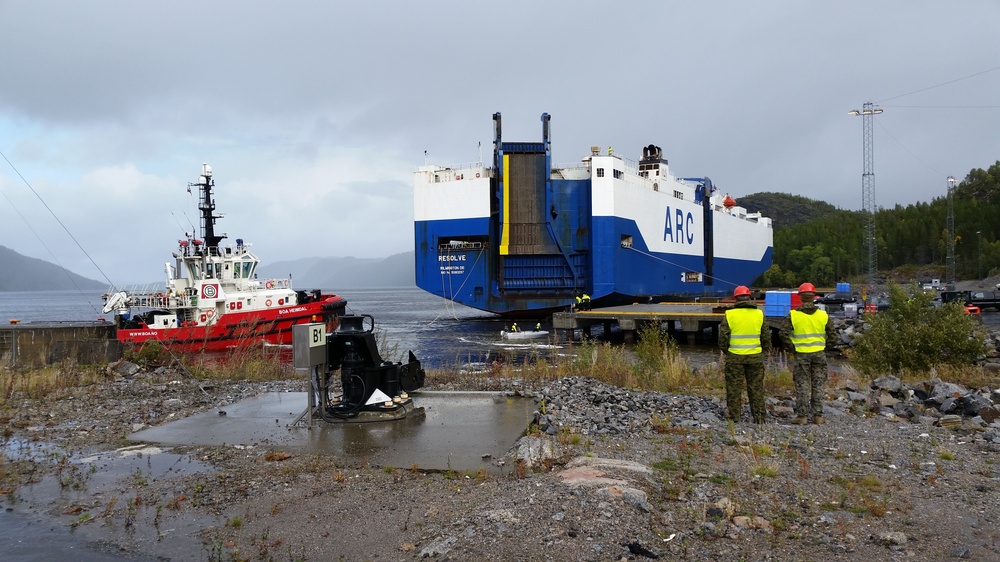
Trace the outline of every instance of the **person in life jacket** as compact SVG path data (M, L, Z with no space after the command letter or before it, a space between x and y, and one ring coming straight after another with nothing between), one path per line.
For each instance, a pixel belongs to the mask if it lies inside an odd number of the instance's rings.
M802 304L800 308L791 311L783 321L779 331L779 337L784 347L794 352L793 380L796 392L795 416L790 422L797 425L807 424L810 420L817 424L824 424L823 402L828 371L825 350L828 342L832 341L836 336L832 323L827 312L819 309L815 304L816 288L809 282L801 284L798 291Z
M719 346L725 352L724 367L726 391L727 417L730 421L739 422L743 407L743 391L745 386L753 421L758 424L764 423L766 417L763 382L764 376L764 351L769 351L771 347L770 328L765 321L764 315L751 298L749 289L745 286L738 286L734 292L736 302L733 308L727 310L719 329Z
M513 323L511 327L511 332L518 332L518 327L516 323Z

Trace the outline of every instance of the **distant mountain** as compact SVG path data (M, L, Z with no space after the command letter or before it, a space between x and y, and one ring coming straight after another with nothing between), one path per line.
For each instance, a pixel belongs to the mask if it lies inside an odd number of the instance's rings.
M779 231L785 228L817 219L834 215L838 209L829 203L791 194L770 192L762 192L744 196L737 199L737 203L749 212L759 212L772 219L775 231Z
M28 291L94 289L105 289L107 284L82 277L54 264L38 259L22 255L4 246L0 246L0 291Z
M414 262L414 252L410 251L383 258L332 257L324 258L305 258L297 260L277 262L260 267L257 274L261 277L286 277L291 274L295 289L314 289L336 290L380 287L415 287Z

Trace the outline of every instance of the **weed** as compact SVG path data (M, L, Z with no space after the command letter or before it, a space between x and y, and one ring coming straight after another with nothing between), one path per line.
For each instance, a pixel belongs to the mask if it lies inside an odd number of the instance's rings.
M939 451L939 458L943 460L951 461L955 459L955 456L953 452L945 450Z
M117 496L112 496L108 501L101 516L102 518L106 518L110 517L113 512L115 506L117 502Z
M92 516L88 513L84 513L70 523L71 527L74 529L80 525L92 520Z
M652 467L656 469L661 470L668 472L676 472L681 470L676 459L667 457L663 459L652 464Z
M708 480L713 483L719 485L727 485L731 484L735 481L733 477L727 474L721 473L711 475Z
M753 443L750 447L754 458L764 457L768 457L773 456L773 452L771 448L768 444L764 443Z
M775 478L778 476L778 471L776 466L769 464L761 464L750 468L750 475L762 477Z
M181 508L181 503L187 499L185 495L181 495L170 501L166 503L166 507L171 510L176 511Z
M238 515L234 515L226 521L225 525L232 528L236 529L242 527L243 523L243 518Z
M263 457L265 461L283 461L291 458L293 456L287 452L277 451L267 451Z

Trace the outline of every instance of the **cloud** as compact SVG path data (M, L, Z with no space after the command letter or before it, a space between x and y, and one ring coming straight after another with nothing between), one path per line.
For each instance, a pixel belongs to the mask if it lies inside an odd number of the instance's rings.
M855 209L861 207L862 122L846 112L872 100L885 108L874 129L876 203L882 207L928 200L944 193L945 177L992 164L1000 153L995 95L1000 83L998 68L1000 4L985 0L966 1L959 10L947 4L913 1L810 3L783 0L764 5L728 0L717 2L628 3L515 1L501 6L452 1L367 3L173 2L95 2L0 3L0 46L5 56L5 87L0 90L0 148L111 279L156 280L175 241L198 219L185 190L205 161L215 167L222 230L245 239L269 262L318 255L386 256L407 249L412 239L411 177L427 150L430 162L446 165L491 159L494 111L502 111L504 140L539 140L541 112L552 114L553 161L575 163L597 144L636 159L646 144L662 145L674 171L681 176L707 176L736 196L759 191L789 192ZM9 165L0 174L0 244L46 260L49 254L26 226L23 216L74 272L101 277Z

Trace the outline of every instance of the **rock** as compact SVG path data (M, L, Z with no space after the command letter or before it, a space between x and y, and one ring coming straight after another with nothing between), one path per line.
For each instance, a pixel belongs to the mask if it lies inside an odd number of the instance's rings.
M838 390L843 390L851 392L855 392L859 391L859 386L854 380L850 379L844 379L839 382L839 384L834 388Z
M555 455L552 441L545 438L526 436L518 440L514 447L516 451L515 458L524 461L526 468L530 469L542 463L542 461L553 458Z
M880 533L876 538L876 542L884 546L901 546L907 544L907 536L901 532L894 532L890 531Z
M956 411L959 405L958 398L952 397L946 397L940 404L937 409L941 412L945 414L950 414Z
M990 424L999 419L1000 419L1000 411L994 406L986 406L979 410L978 414L983 420L986 424Z
M137 364L127 361L122 361L109 366L110 371L122 377L129 378L133 376L142 369Z
M420 555L421 558L425 558L438 556L446 554L451 550L452 546L456 543L458 539L452 535L446 538L440 538L427 546L421 550Z
M770 532L771 530L771 525L769 521L759 516L737 516L732 519L733 524L738 527L748 529L755 529Z
M957 415L944 415L935 422L934 425L944 428L954 428L960 426L962 423L962 417Z
M886 392L880 392L878 396L878 401L881 406L893 406L900 401L894 397L890 394Z
M659 556L646 548L638 542L633 542L631 543L623 543L622 546L625 546L629 551L631 553L638 556L641 556L653 559L658 559Z
M958 384L943 382L938 379L929 392L929 398L926 400L940 405L946 398L957 398L965 394L968 391Z
M651 507L648 502L646 492L634 488L621 485L614 485L608 487L599 489L597 493L613 498L622 500L646 513L651 512Z
M891 376L886 376L880 377L872 381L871 388L885 391L894 394L902 390L902 381L897 377L889 375Z
M960 546L953 549L949 552L949 556L955 558L967 559L971 558L971 552L969 548L964 546Z
M962 397L959 401L964 414L968 416L973 416L978 415L980 410L993 405L989 400L981 396L974 394L969 394Z

